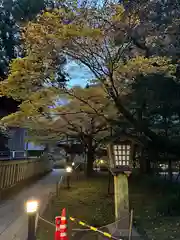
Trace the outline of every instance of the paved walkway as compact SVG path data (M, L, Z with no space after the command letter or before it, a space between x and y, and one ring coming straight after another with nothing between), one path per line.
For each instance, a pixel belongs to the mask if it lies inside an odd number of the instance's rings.
M57 170L53 170L50 174L29 187L20 192L17 196L10 200L9 200L2 204L0 204L0 240L26 240L27 238L27 216L25 212L25 202L31 197L33 197L39 200L41 209L45 207L48 201L48 199L49 193L55 190L55 184L60 178L63 174L63 170L61 170L55 169Z

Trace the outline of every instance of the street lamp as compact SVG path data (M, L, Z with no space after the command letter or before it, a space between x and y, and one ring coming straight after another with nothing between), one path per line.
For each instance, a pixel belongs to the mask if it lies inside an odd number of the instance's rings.
M72 169L73 170L71 166L67 166L66 169L67 174L68 173L72 173Z
M26 210L28 217L28 236L27 240L36 240L36 221L37 213L39 205L37 200L29 200L28 202L27 200L26 206Z
M108 147L108 154L110 170L114 176L114 189L115 211L115 220L118 221L123 218L125 220L121 222L118 222L119 226L119 228L124 229L128 229L129 225L129 200L128 177L131 173L132 155L132 142L128 139L124 139L120 138L122 139L117 139L109 144Z
M31 201L27 201L26 206L26 211L28 214L31 213L37 212L38 206L38 201L33 200Z
M72 166L67 166L66 169L67 177L66 175L67 184L67 188L70 189L70 176L73 170Z

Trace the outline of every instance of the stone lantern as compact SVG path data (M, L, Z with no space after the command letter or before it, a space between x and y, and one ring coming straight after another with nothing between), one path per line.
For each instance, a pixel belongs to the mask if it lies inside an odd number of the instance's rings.
M108 154L109 164L110 170L114 177L114 189L115 211L115 220L118 221L118 225L120 229L123 229L128 231L129 225L129 196L128 177L131 173L132 169L132 156L133 156L132 152L133 150L132 143L133 142L128 139L124 138L120 138L115 140L108 144Z

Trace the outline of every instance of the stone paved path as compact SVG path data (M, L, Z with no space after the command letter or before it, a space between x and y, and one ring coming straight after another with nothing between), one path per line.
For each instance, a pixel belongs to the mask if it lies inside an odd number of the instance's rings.
M27 238L27 216L25 212L25 203L30 197L34 197L40 201L40 210L42 210L46 205L48 201L48 199L49 193L55 191L56 182L60 179L64 172L65 171L58 169L54 170L48 175L29 187L20 192L19 194L12 199L7 201L2 204L0 204L0 240L26 240Z

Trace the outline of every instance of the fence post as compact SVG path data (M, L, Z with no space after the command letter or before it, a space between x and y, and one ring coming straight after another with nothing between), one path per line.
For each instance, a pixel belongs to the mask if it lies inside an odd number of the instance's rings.
M0 180L0 200L2 198L2 194L3 188L4 177L5 175L3 169L4 171L4 169L3 165L0 165L0 171L1 175Z
M70 189L70 175L67 175L66 179L67 181L67 188Z
M132 233L133 219L133 210L131 210L130 214L130 218L129 231L129 236L128 240L131 240L132 238Z

